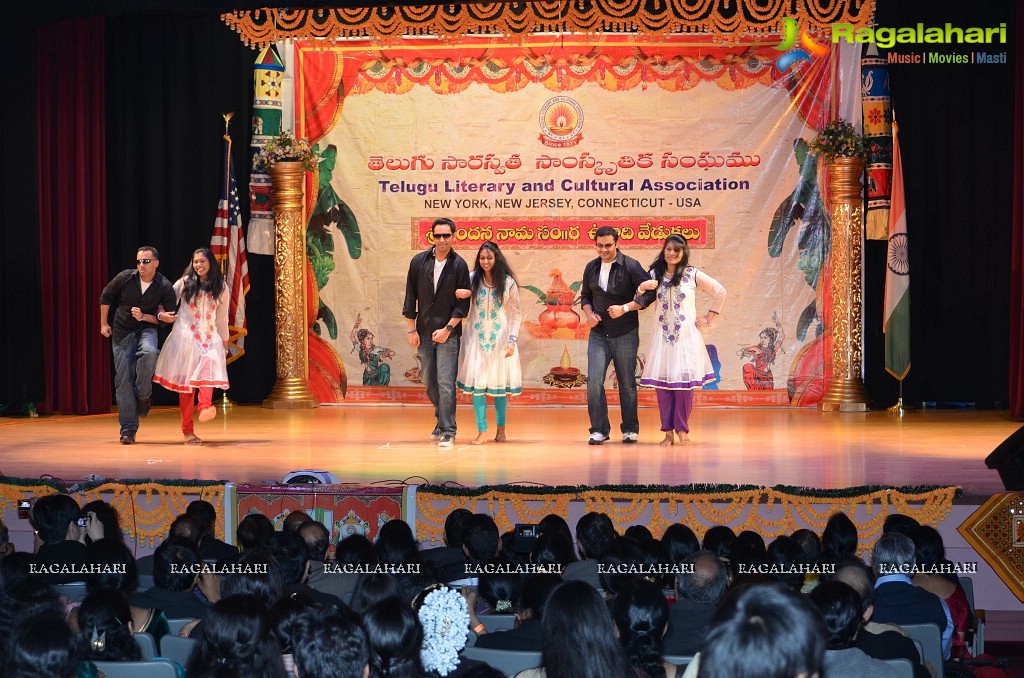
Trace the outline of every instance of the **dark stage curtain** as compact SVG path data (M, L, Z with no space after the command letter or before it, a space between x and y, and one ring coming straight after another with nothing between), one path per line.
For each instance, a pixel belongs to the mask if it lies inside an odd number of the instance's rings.
M1021 42L1024 38L1024 9L1018 2L1016 20L1016 33L1017 51L1015 60L1014 97L1013 172L1012 256L1010 289L1009 378L1009 407L1011 416L1017 419L1024 419L1024 51L1021 47Z
M215 16L131 16L107 18L107 131L109 218L108 277L131 264L137 247L145 243L157 247L161 256L160 272L174 282L190 262L193 249L210 244L222 174L224 113L235 112L230 128L239 190L243 203L243 225L249 221L247 195L253 67L257 52L247 47ZM275 366L273 300L273 257L249 254L250 288L246 303L249 333L245 340L246 354L229 366L230 397L237 402L256 402L268 395L273 385ZM157 387L154 397L157 403L177 404L177 397Z
M42 342L46 395L39 410L79 414L107 412L110 408L111 386L107 380L93 377L109 369L109 343L99 332L99 293L106 281L106 173L104 95L104 73L96 66L102 63L104 48L103 18L93 18L39 27L36 47L38 106L39 243L41 256Z
M943 26L946 21L962 27L1007 25L1007 43L987 45L899 45L894 52L939 52L961 54L983 51L1007 54L1006 64L893 64L889 65L893 107L899 126L905 176L910 265L912 367L904 383L904 402L918 406L924 401L1006 407L1008 400L1011 268L1012 194L1007 181L1013 174L1013 160L1015 27L1013 3L964 3L945 0L923 3L912 0L884 0L877 4L876 23L880 26ZM865 383L877 404L895 403L898 383L885 372L882 327L886 242L869 241L865 250Z

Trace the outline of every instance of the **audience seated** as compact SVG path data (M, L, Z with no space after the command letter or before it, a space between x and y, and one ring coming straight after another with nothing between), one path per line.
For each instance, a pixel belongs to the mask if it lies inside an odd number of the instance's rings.
M710 551L722 559L729 560L731 556L731 550L736 540L736 536L733 530L727 526L718 525L710 528L705 534L702 543L702 550Z
M934 624L941 632L943 660L950 658L954 628L949 608L943 600L934 594L913 584L910 576L916 563L914 545L911 539L899 531L890 531L882 536L875 545L873 551L873 567L876 577L874 596L874 620L885 623L906 624Z
M466 559L463 548L466 525L473 514L468 510L459 508L449 513L445 521L443 542L445 546L423 550L420 555L424 561L430 561L436 563L441 569L445 578L449 582L465 578L465 569Z
M522 651L541 652L542 636L542 623L545 609L551 594L562 582L561 576L553 574L533 574L526 577L523 583L516 611L516 624L512 630L480 633L475 643L476 647ZM471 612L470 617L470 626L476 629L481 621ZM474 602L473 594L464 591L471 611Z
M549 534L558 534L563 536L568 542L571 548L574 541L573 534L569 527L567 522L563 517L556 514L548 514L537 524L537 531L538 537ZM575 560L575 552L571 558Z
M375 604L366 610L362 620L369 646L370 678L388 678L400 676L421 677L426 676L421 661L421 650L423 638L423 629L409 605L397 598L389 598Z
M663 650L663 637L667 628L669 608L660 587L644 579L628 582L618 593L612 608L612 617L618 631L620 641L630 662L637 672L650 678L675 678L678 667L662 660Z
M466 523L463 546L467 559L471 563L481 564L489 561L499 555L499 531L492 517L486 514L474 514Z
M511 565L502 558L493 558L485 565L495 567L495 572L485 572L480 574L477 588L478 600L475 612L479 614L502 614L513 615L521 593L522 579L519 574L503 571L499 568L507 568Z
M330 545L330 534L327 528L320 522L309 520L299 526L297 533L305 544L309 560L309 574L305 583L319 592L332 595L340 600L343 595L351 589L342 581L342 577L333 572L326 572L327 562L327 556Z
M910 537L913 531L920 526L919 522L915 519L904 514L894 513L887 516L883 523L882 531L883 535L892 532L897 532Z
M643 564L644 556L640 548L634 540L623 537L616 537L604 551L600 559L599 578L603 592L608 596L614 596L620 588L627 583L641 577L640 568Z
M282 523L281 530L288 532L297 533L302 524L311 520L311 518L305 511L299 510L291 510Z
M684 673L684 678L695 676L702 678L811 678L822 675L825 640L820 615L806 599L782 584L759 584L736 589L726 597L713 618L703 647Z
M683 564L692 565L692 572L682 572L676 576L676 603L670 608L668 628L663 643L666 654L692 656L698 651L702 644L711 620L718 606L725 595L729 585L729 571L724 562L710 551L698 551L684 559Z
M412 608L422 629L422 640L421 657L423 668L429 676L461 678L462 674L482 662L459 656L467 642L467 631L470 618L465 597L447 585L437 584L421 591L412 601Z
M378 561L375 547L364 535L354 534L343 539L336 545L334 567L327 580L328 585L320 589L338 596L344 600L345 595L354 591L359 575L357 571L343 572L338 568L348 568L369 567L377 565Z
M954 627L954 633L952 637L951 656L956 659L970 658L970 653L964 641L964 635L972 623L972 613L967 596L949 562L946 558L942 538L938 531L929 526L919 526L911 531L910 536L914 544L917 570L912 578L913 584L936 595L945 602L949 610Z
M788 537L780 536L769 545L767 552L770 565L774 566L776 579L785 584L797 592L801 591L804 582L803 563L803 552L797 543Z
M128 602L120 592L108 589L94 592L89 594L78 609L77 617L79 629L77 640L80 654L83 658L96 661L139 661L141 657L140 649L133 638L133 626Z
M277 562L284 585L284 595L289 596L300 596L318 604L341 606L341 600L336 596L316 590L307 584L310 563L305 541L295 532L285 530L272 535L268 543L268 552Z
M80 510L79 518L87 518L92 514L103 525L102 538L113 539L124 543L124 534L121 527L117 509L105 501L95 500L85 504ZM85 541L87 546L94 540L87 533Z
M841 581L830 581L819 584L809 595L824 619L827 638L827 648L824 660L824 674L830 678L898 678L897 672L882 660L874 659L855 646L855 640L860 632L863 621L859 597L853 589Z
M553 591L545 608L542 623L542 668L524 670L517 674L518 678L624 678L638 675L631 665L616 635L616 629L605 601L593 586L583 580L565 581Z
M210 606L193 592L200 580L201 559L195 544L183 539L172 537L164 541L154 552L154 586L144 591L135 593L130 599L131 604L137 607L163 610L167 618L202 618Z
M257 513L250 513L241 520L237 528L236 534L238 541L238 548L240 553L264 549L271 535L275 532L273 524L265 515Z
M380 564L385 565L403 566L421 562L419 548L409 525L403 520L394 519L386 522L380 529L375 546L376 555Z
M222 666L240 676L259 676L263 678L284 678L285 674L280 649L271 631L269 612L263 602L253 596L239 595L224 597L212 606L207 615L205 632L192 653L187 669L188 676L198 676Z
M5 678L76 678L91 678L98 675L95 665L90 662L82 662L76 647L72 633L59 612L52 608L39 611L21 620L7 640L0 672Z
M50 584L62 584L84 580L84 566L87 561L85 542L86 531L91 528L98 539L103 537L103 524L95 520L85 526L79 526L80 509L74 499L65 494L55 494L37 498L32 507L31 522L41 543L36 550L42 567L48 571L39 575ZM60 572L62 568L76 571Z
M0 519L0 560L16 551L14 544L10 541L8 528L2 519Z
M533 565L558 566L564 570L570 564L576 561L572 540L559 532L553 532L540 535L535 542L529 560Z
M168 536L177 538L193 544L198 548L201 531L199 524L196 520L184 514L176 517L171 523ZM154 554L150 554L139 558L136 563L136 567L138 572L145 575L152 575L153 571Z
M681 523L674 523L667 528L661 540L665 546L670 564L681 564L686 557L700 550L700 543L692 529Z
M369 672L369 645L366 633L355 617L333 608L309 609L303 614L302 625L294 645L294 662L298 678L366 678Z
M354 611L359 614L363 614L370 607L374 604L390 597L402 598L404 597L402 588L397 577L389 573L365 573L359 575L349 606Z
M580 580L588 583L596 589L602 587L598 573L598 565L606 550L617 536L612 521L605 513L590 512L579 519L576 526L576 539L579 552L580 560L570 564L563 570L563 580Z
M841 555L857 556L859 538L857 528L849 517L844 513L838 512L829 517L822 535L822 557Z
M764 538L759 534L750 530L743 530L737 536L730 549L728 563L732 576L732 582L734 586L739 586L760 583L770 583L776 579L763 569L770 561Z
M204 500L194 500L186 507L186 515L195 520L200 530L199 545L200 555L204 560L218 562L228 560L238 556L239 548L215 538L215 528L217 516L215 507L209 502Z

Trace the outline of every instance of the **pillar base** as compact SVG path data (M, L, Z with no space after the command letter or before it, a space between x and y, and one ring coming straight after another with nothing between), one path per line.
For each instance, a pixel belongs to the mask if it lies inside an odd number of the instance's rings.
M294 377L289 377L277 380L271 393L261 406L270 409L310 409L319 407L320 403L315 398L305 380Z
M825 412L864 412L868 410L869 397L861 379L857 378L842 378L833 380L818 406L819 410Z

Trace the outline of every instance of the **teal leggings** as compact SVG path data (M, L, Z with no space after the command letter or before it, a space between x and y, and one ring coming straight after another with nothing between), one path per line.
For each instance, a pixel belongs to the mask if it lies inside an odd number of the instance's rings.
M476 419L478 432L485 432L487 429L486 412L486 396L482 395L473 395L473 403ZM494 403L496 415L496 425L500 427L505 426L507 398L504 396L495 396Z

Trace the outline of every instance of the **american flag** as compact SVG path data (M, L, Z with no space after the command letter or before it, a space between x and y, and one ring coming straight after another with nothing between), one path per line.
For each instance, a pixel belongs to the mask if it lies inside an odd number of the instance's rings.
M245 238L242 225L236 181L231 153L231 138L224 134L224 173L211 244L211 249L220 265L229 289L230 301L228 317L229 329L228 364L244 354L244 339L247 333L245 309L245 296L249 289L249 279Z

